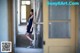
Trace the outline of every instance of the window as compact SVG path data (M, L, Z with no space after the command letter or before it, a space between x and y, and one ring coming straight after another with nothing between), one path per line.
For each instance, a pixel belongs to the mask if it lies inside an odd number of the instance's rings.
M26 23L27 22L26 17L27 19L27 7L25 6L30 5L30 1L21 1L21 23Z
M26 6L25 5L21 5L21 22L24 22L25 24L26 20Z
M49 18L49 38L70 38L70 6L64 6L66 5L62 6L55 6L53 5L51 6L52 5L48 6ZM58 0L48 0L52 2L57 2ZM67 1L65 0L59 0L61 1ZM70 0L68 0L68 1L69 1Z
M22 4L30 5L30 1L22 1Z

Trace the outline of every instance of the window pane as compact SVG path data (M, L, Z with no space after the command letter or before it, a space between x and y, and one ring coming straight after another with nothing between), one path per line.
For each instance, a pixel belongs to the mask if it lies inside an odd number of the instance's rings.
M21 8L21 22L26 22L26 5L22 5Z
M48 9L49 11L49 20L60 20L69 19L70 17L70 12L69 9L70 11L70 6L67 5L66 7L66 5L62 6L57 5L59 6L49 5ZM58 0L48 0L51 2L55 2L60 1ZM59 0L61 1L65 1L66 0ZM68 0L68 1L69 1L70 0Z
M54 2L60 2L58 1L62 2L60 1L66 2L67 1L68 2L72 0L49 0L47 1Z
M36 22L43 22L42 11L42 7L35 7L37 8L36 11L37 15L36 13ZM37 9L40 8L40 10Z
M70 23L68 22L51 22L49 25L49 38L69 38L70 36Z
M43 12L42 6L42 2L41 4L42 0L38 0L40 1L36 1L36 5L34 6L36 6L35 10L36 18L36 22L43 22L43 20L42 13L43 15L42 10Z
M39 48L43 48L43 24L36 24L35 31L36 36L35 34L36 37L36 42L35 46Z
M22 1L22 4L30 5L30 1Z

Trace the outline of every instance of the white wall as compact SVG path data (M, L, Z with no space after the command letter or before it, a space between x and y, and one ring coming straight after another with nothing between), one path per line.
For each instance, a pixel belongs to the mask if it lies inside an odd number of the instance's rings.
M2 40L3 41L7 41L8 39L8 11L7 0L0 0L0 44ZM0 53L1 53L1 51L0 49ZM1 49L1 46L0 48Z

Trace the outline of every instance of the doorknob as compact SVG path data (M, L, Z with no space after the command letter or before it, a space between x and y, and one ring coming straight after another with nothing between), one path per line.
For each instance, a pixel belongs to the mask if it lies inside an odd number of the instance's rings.
M45 45L45 41L43 41L43 45Z

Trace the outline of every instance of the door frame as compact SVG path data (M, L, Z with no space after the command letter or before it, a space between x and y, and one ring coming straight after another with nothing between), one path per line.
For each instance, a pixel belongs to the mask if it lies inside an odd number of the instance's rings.
M14 34L13 29L13 0L7 0L8 2L7 1L8 5L8 35L9 39L8 40L12 42L12 52L8 52L10 53L14 53L14 37L13 39L14 35L13 32Z
M13 42L12 43L12 52L9 53L14 53L14 37L13 24L13 0L7 0L8 2L8 31L9 41ZM76 29L76 38L75 36L76 40L76 44L75 42L76 46L76 50L77 52L78 44L78 10L79 10L77 6L76 11L76 18L75 23L76 21L76 27L75 25ZM43 9L44 11L44 8ZM44 13L44 12L43 11L43 13Z
M79 16L78 18L79 15L78 13L79 11L79 10L78 6L75 6L76 10L75 8L76 13L75 17L76 15L75 26L76 28L75 29L76 33L74 34L76 34L75 39L76 37L75 41L76 39L75 45L76 43L76 51L77 53L78 45L78 35L79 37L78 30L79 32L78 26L79 28L78 21Z

